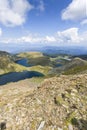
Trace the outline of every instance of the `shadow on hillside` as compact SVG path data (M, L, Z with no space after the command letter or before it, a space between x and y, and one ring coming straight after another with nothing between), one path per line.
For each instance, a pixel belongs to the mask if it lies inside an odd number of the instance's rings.
M79 120L75 118L74 117L71 121L72 125L73 125L79 129L77 130L87 130L87 120L79 119L81 120Z
M0 76L0 85L4 85L10 82L17 82L17 81L29 78L36 77L41 77L45 76L41 73L36 71L24 71L22 72L13 72L5 74Z

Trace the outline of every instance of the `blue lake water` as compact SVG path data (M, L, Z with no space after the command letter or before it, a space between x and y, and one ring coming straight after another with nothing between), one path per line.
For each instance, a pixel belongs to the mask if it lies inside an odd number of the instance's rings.
M0 76L0 85L2 85L12 82L17 82L17 81L29 78L36 77L43 77L44 75L38 72L34 71L29 71L31 72L27 71L22 71L24 72L13 72L5 74Z
M15 62L18 64L22 65L26 67L29 67L33 65L29 64L27 59L26 58L22 58L24 59L21 59Z
M22 72L13 72L2 75L0 75L0 85L2 85L12 82L17 82L17 81L29 78L36 77L40 77L45 76L43 74L35 71L24 71ZM32 66L30 65L29 65L26 58L22 58L24 59L21 59L15 62L18 64L28 67Z
M61 67L63 65L61 64L56 64L55 67Z

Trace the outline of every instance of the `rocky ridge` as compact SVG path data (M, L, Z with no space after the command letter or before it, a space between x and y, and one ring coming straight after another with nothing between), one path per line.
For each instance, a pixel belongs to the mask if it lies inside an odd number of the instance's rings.
M59 77L55 77L47 79L45 79L42 83L38 84L40 83L35 84L35 82L31 82L31 79L18 82L13 84L13 83L3 86L0 87L0 126L1 130L5 130L3 129L10 130L87 130L87 74L79 74L81 75L66 76L62 75Z

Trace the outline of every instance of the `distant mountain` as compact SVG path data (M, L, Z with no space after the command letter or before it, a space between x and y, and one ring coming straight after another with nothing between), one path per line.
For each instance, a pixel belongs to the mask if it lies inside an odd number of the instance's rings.
M54 46L50 45L51 46L45 45L35 45L35 47L33 43L33 45L29 43L26 43L26 46L25 46L21 44L21 46L17 44L11 45L12 44L8 45L4 45L4 44L1 46L0 47L1 50L3 50L13 53L13 54L23 52L29 52L36 51L40 52L54 55L55 54L64 54L75 55L73 56L78 55L86 55L87 53L87 47L79 46L67 46L69 45L63 46L64 45L56 46L58 45Z
M78 55L76 56L84 60L87 60L87 54L83 55ZM74 57L76 57L75 55Z
M74 46L58 46L60 47L56 46L47 46L42 48L44 49L42 51L45 53L54 55L57 54L66 54L75 56L76 55L83 55L87 54L87 48L86 47Z

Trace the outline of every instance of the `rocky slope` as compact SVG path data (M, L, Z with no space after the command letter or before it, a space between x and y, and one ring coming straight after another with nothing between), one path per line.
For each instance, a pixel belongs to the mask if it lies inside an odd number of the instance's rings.
M87 74L80 74L82 75L67 76L63 76L46 79L42 82L37 82L37 80L33 79L21 81L17 83L5 85L0 87L0 129L2 130L6 129L7 130L87 130Z

